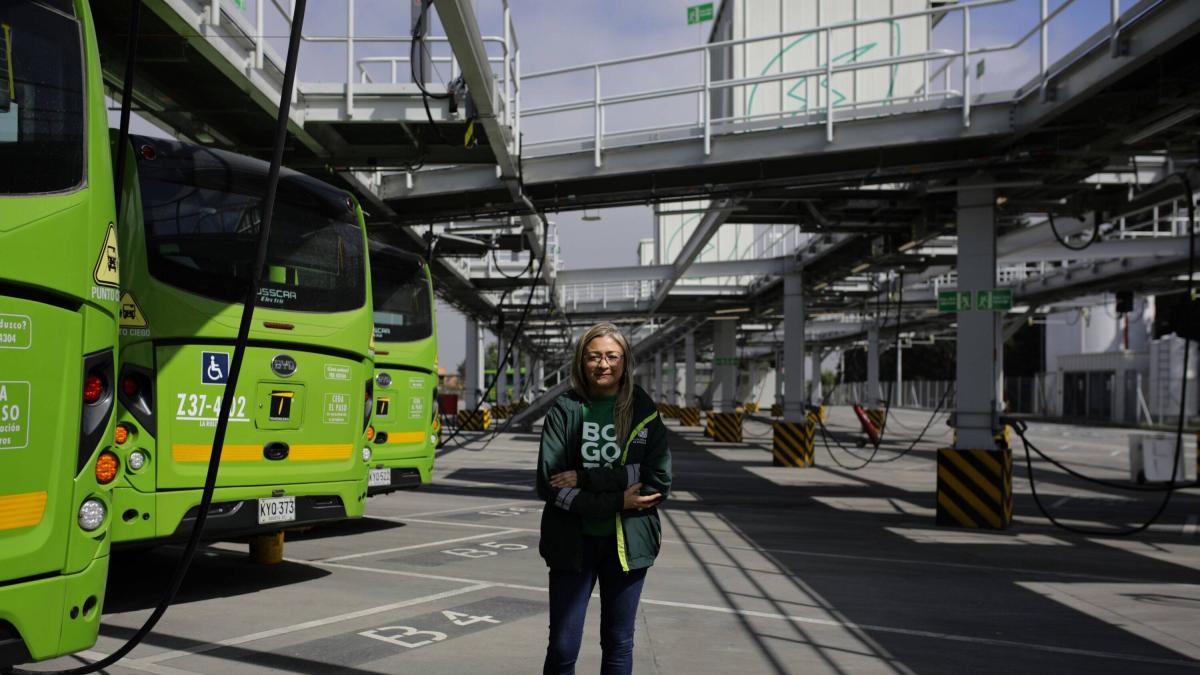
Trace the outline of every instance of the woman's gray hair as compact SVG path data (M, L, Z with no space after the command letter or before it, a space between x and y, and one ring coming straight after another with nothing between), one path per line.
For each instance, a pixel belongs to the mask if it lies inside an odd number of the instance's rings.
M635 365L632 349L628 340L613 323L603 322L590 327L577 342L571 372L571 384L576 393L586 399L591 399L585 374L586 347L594 339L600 337L608 337L617 342L622 351L622 373L614 407L614 422L618 441L623 444L631 428L632 404L634 391L633 372Z

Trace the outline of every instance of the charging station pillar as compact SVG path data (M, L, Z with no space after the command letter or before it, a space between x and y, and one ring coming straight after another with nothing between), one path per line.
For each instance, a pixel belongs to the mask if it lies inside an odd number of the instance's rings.
M1010 524L1012 515L1012 456L1009 448L997 448L995 438L999 426L1001 371L999 356L1001 348L1000 314L991 310L990 305L980 310L980 294L996 287L997 277L995 195L991 177L982 176L959 183L957 217L958 258L956 377L955 443L953 448L939 450L937 460L937 524L942 525L1004 530Z

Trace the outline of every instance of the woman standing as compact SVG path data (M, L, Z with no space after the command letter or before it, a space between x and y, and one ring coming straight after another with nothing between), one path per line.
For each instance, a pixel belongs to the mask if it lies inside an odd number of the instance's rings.
M544 674L574 674L589 599L596 582L600 581L602 674L631 674L636 612L644 580L660 548L661 528L657 508L671 486L671 463L665 428L649 395L632 381L633 357L628 341L613 324L600 323L587 330L576 345L571 375L572 389L558 398L544 420L538 463L537 493L548 504L543 508L539 549L549 568L550 628Z

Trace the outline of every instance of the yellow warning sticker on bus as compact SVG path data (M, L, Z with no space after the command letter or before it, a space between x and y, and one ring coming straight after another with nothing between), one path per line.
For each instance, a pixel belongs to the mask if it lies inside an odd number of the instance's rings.
M119 287L119 260L117 238L114 225L110 222L94 271L94 282L99 286Z
M119 320L120 327L142 328L147 326L148 322L142 310L130 292L125 292L120 299Z

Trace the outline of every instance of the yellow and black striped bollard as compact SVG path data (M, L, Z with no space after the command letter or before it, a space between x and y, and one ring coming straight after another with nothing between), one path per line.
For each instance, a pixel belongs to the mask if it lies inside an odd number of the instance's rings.
M694 427L701 426L700 419L700 409L695 407L684 407L680 409L679 420L681 426L689 426Z
M742 442L743 438L742 414L710 411L707 415L706 435L719 442Z
M468 409L464 409L458 413L458 419L460 427L464 430L469 431L483 431L489 429L492 423L491 409L484 408L476 410Z
M981 450L944 448L937 451L936 523L943 526L964 527L982 529L1006 529L1012 521L1012 451L1006 448Z
M801 468L812 466L814 462L814 446L816 423L810 419L798 423L783 421L777 421L773 423L773 448L772 452L774 465Z

